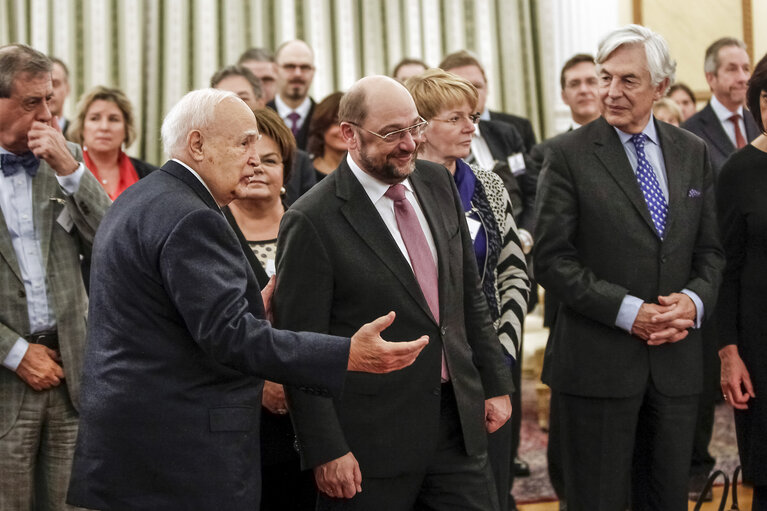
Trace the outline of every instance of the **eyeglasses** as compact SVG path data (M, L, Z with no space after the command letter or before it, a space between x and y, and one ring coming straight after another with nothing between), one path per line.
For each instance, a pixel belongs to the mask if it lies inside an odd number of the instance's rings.
M280 66L285 72L294 73L297 69L302 73L308 73L313 70L314 70L314 66L309 64L303 64L301 65L297 64L287 63Z
M391 142L404 139L405 136L408 132L412 138L420 138L423 134L425 129L429 122L419 116L420 122L408 127L392 131L383 135L365 128L353 122L347 122L387 142Z
M461 115L455 114L446 119L432 118L431 121L436 121L449 123L454 126L458 124L460 121L468 119L469 122L475 125L479 122L481 115L478 113L468 115L462 114Z

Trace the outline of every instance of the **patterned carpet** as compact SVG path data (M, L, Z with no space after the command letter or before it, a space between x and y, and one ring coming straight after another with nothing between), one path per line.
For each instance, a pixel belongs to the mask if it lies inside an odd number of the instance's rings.
M549 482L546 466L546 449L548 434L539 427L536 411L537 402L536 393L537 379L528 378L522 381L522 394L523 415L519 456L530 464L531 472L530 477L516 479L513 491L518 504L558 500ZM735 467L739 464L732 411L730 407L723 403L716 407L714 431L710 451L717 460L716 468L722 469L728 474L732 474Z

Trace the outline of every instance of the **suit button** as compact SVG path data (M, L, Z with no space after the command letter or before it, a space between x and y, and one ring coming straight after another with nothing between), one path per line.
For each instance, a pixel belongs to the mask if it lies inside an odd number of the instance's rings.
M88 215L90 214L90 210L87 204L86 203L81 201L80 204L80 208L83 213L83 214Z
M441 329L441 333L443 336L446 335L447 331L447 327L443 326Z
M441 393L441 389L439 387L435 387L432 391L432 392L435 396L439 396Z
M18 293L18 297L21 298L25 298L26 296L26 294L24 290L19 290Z
M667 259L667 257L665 256L661 256L661 261L662 263L666 263Z

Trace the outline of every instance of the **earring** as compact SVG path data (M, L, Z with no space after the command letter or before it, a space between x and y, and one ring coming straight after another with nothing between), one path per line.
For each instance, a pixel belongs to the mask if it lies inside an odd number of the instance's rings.
M280 195L283 196L285 195L287 191L285 187L283 185L280 189Z

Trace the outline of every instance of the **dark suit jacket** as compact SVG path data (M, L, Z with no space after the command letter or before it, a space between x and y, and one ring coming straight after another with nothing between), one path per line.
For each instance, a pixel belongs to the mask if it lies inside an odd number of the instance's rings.
M262 377L322 394L338 393L344 381L349 347L348 339L276 330L265 320L259 287L238 241L210 194L198 179L176 162L171 161L123 192L105 217L95 239L91 288L89 336L84 365L80 430L74 459L69 494L69 503L93 509L227 509L252 511L258 507L260 488L258 431Z
M311 120L316 104L314 100L310 96L311 108L299 131L295 136L298 148L305 151L307 149L309 130ZM267 107L277 111L276 105L274 100L267 103Z
M687 120L682 127L703 139L707 143L715 178L719 173L721 168L730 155L736 151L735 146L727 135L710 103ZM745 137L748 143L760 135L759 130L750 113L744 110L744 121L746 128Z
M714 202L713 179L705 143L687 132L661 122L656 122L668 177L669 207L664 242L657 236L638 182L614 128L602 118L552 141L540 179L535 255L537 280L562 301L544 356L543 380L557 391L592 397L627 397L643 393L650 378L661 393L671 396L698 394L702 386L702 354L700 330L692 330L684 341L654 347L614 326L623 297L629 293L647 302L656 302L657 297L687 288L698 294L708 317L714 309L724 261L717 233Z
M80 259L89 249L99 223L111 202L99 183L86 168L77 191L73 196L66 195L59 185L55 173L45 161L41 161L36 177L32 179L32 194L35 229L39 239L47 285L47 295L55 316L63 368L66 379L62 381L75 408L79 409L80 376L85 344L87 299L80 271ZM17 257L4 216L0 209L0 360L5 359L18 338L30 334L29 315L26 292ZM2 367L0 371L0 437L4 436L17 420L27 392L35 392L12 371ZM81 147L68 142L68 149L78 161L82 161ZM74 221L70 230L66 230L58 220L61 215L67 215Z
M307 192L310 188L316 184L317 180L316 172L314 168L312 160L307 152L298 148L295 155L291 177L285 185L286 190L285 203L288 206L295 202L300 196Z
M524 153L528 153L536 143L536 137L531 123L528 119L518 116L501 112L494 111L490 111L490 120L503 122L514 126L515 128L522 137L525 149Z
M535 202L538 173L534 172L529 160L526 156L527 151L520 135L515 128L505 123L497 121L479 121L480 133L487 143L491 153L496 161L496 166L492 170L500 176L509 194L512 204L515 218L518 228L524 229L532 234L535 226ZM525 159L525 169L515 175L508 164L508 157L518 153L522 154Z
M451 176L442 166L420 160L410 178L433 235L438 254L440 323L435 322L412 271L370 199L344 159L340 167L314 187L288 210L282 220L277 257L277 288L274 299L276 326L341 335L354 333L355 326L394 310L398 316L383 336L390 340L411 340L428 333L431 341L411 367L386 375L349 373L343 396L338 400L311 396L291 389L287 390L304 468L316 466L353 451L364 477L388 477L408 471L424 470L439 437L441 352L444 347L453 382L466 450L473 455L486 449L484 422L484 399L511 393L512 384L478 279L476 261L462 207Z

